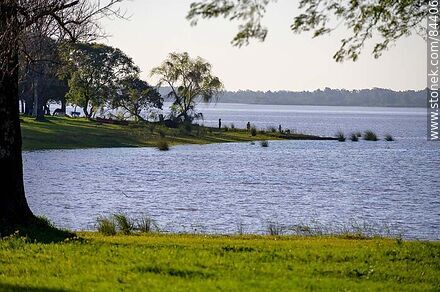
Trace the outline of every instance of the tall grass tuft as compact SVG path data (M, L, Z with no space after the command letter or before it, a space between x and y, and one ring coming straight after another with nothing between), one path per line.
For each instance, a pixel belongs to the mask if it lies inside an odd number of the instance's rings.
M350 136L350 140L354 142L358 142L359 141L359 137L358 137L357 133L352 133Z
M373 131L369 130L368 130L364 132L364 140L369 141L376 141L378 140L377 136Z
M345 142L346 140L346 138L343 132L340 131L336 133L336 138L337 138L339 142Z
M251 135L254 136L258 135L257 134L257 130L255 126L252 126L250 130L251 131Z
M385 140L388 141L394 141L394 137L393 139L392 135L388 134L385 135Z
M264 140L260 142L261 147L268 147L269 146L269 142L265 140Z
M148 216L144 216L140 219L139 219L136 225L136 229L144 233L149 233L157 231L159 231L159 228L155 220Z
M107 236L111 236L116 235L116 226L115 222L111 218L103 217L98 217L97 220L97 226L98 232L102 234Z
M279 224L273 222L269 222L267 226L267 233L272 236L278 236L283 234L284 232L284 227Z
M126 235L127 235L131 234L134 230L134 224L133 220L132 220L125 215L121 213L117 214L114 214L113 217L117 227L119 230L121 232Z
M161 151L168 151L170 149L169 145L167 141L163 139L162 139L157 142L157 148Z

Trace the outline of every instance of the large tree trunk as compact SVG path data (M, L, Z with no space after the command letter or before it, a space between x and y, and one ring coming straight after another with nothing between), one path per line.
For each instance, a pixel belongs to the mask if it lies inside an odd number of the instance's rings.
M25 197L23 178L22 156L21 149L22 144L20 124L19 120L18 73L17 37L18 33L17 14L14 1L8 1L0 4L0 35L7 36L7 40L4 39L0 40L0 50L2 50L2 58L8 62L0 61L0 170L1 174L0 179L1 183L0 200L0 226L11 226L28 222L33 216Z

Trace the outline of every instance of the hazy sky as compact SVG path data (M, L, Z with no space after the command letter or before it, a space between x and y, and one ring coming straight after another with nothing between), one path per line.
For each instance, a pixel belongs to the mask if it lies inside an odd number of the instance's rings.
M132 0L124 4L123 8L131 17L129 21L116 19L104 21L104 28L111 36L106 42L121 49L133 58L142 71L142 77L151 83L156 81L148 75L150 70L161 63L169 53L174 51L181 52L187 51L192 56L200 56L212 63L214 73L222 80L228 90L248 89L259 90L313 90L324 87L355 89L379 87L399 90L426 88L426 43L420 36L416 35L398 41L395 47L384 53L380 59L374 59L371 55L372 42L368 44L357 62L347 61L341 64L334 61L332 57L339 47L341 38L348 36L348 31L342 27L328 36L312 39L310 34L293 34L289 27L293 18L297 13L297 1L287 0L280 0L270 6L263 22L270 30L265 43L254 41L249 46L240 48L233 47L230 43L237 30L237 24L223 19L201 21L198 26L192 28L185 18L192 0Z

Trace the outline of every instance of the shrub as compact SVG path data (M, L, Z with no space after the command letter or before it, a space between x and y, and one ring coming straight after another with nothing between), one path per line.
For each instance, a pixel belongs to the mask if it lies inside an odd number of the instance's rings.
M350 140L354 142L357 142L359 139L357 134L356 133L352 133L350 136Z
M355 134L358 138L362 137L362 133L360 131L356 131L358 132L355 132Z
M159 229L156 223L153 219L148 216L143 216L138 222L136 227L140 232L149 233L156 231L160 230Z
M97 226L98 232L104 235L111 236L116 235L116 225L114 221L114 220L104 217L99 217L97 220Z
M390 134L386 134L385 136L385 140L388 141L394 141L394 139Z
M255 126L252 126L251 129L251 134L252 136L256 136L257 134L257 130Z
M123 234L128 235L132 233L134 229L134 222L129 218L125 215L121 213L113 215L117 227Z
M263 141L261 141L260 144L262 147L268 147L269 146L269 142L265 140Z
M283 234L283 227L279 224L271 222L267 225L267 233L272 236L278 236Z
M231 130L235 130L235 126L234 123L231 123L231 127L230 125L231 129Z
M369 130L368 130L364 132L364 140L371 141L376 141L378 140L377 136L373 131Z
M157 142L157 148L161 151L168 151L169 149L169 145L167 141L162 139Z
M339 142L345 142L346 140L346 138L343 132L339 131L338 133L337 131L336 138L337 138Z

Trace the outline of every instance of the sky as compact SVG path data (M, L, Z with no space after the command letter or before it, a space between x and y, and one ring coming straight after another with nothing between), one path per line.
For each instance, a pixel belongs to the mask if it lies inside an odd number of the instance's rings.
M295 34L289 28L295 15L299 12L297 8L298 1L286 0L279 0L269 6L262 23L270 30L265 42L252 41L249 46L238 48L231 45L231 41L237 31L238 23L223 19L203 20L196 26L191 26L185 17L193 0L130 0L121 5L129 19L107 19L102 22L103 28L110 37L102 42L121 49L132 58L141 69L141 77L153 85L157 80L149 75L151 69L159 65L170 52L187 52L193 57L200 56L212 64L214 74L222 80L227 90L287 90L298 91L322 89L326 87L342 89L387 88L395 90L418 90L426 87L426 43L421 36L415 35L401 39L378 59L374 59L371 53L374 42L370 41L365 47L358 61L352 62L336 63L332 57L340 46L340 40L350 34L349 30L341 26L329 35L313 39L309 33Z

